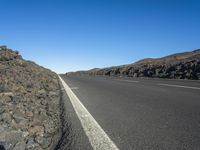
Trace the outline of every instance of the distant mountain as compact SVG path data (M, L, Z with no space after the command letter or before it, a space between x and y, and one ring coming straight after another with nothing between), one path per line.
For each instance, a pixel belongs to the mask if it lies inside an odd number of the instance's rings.
M108 76L125 77L143 77L160 78L181 79L190 79L199 80L200 78L200 49L198 49L190 52L178 53L174 54L160 58L149 58L143 59L132 64L111 67L99 69L99 68L92 69L87 71L82 71L67 73L67 75L104 75Z
M155 63L177 63L179 61L183 61L189 59L193 59L191 58L198 56L196 55L200 55L200 49L196 50L195 50L191 52L187 52L179 53L174 54L160 58L155 59L151 58L147 58L139 61L133 64L140 64Z

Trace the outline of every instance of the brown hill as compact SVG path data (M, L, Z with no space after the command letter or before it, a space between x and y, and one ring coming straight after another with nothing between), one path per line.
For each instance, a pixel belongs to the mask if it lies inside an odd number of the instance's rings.
M182 79L196 79L196 80L200 79L200 49L189 52L179 53L160 58L149 58L141 60L132 64L125 65L112 67L86 71L82 72L66 73L69 75L85 74L90 75L103 75L112 76L139 77L144 77L161 78Z
M179 61L183 61L188 59L192 59L190 58L197 56L195 55L200 55L200 49L196 50L195 50L191 52L187 52L179 53L174 54L160 58L155 59L151 58L147 58L139 61L133 64L138 64L136 65L140 64L155 63L173 63L171 62L177 63Z

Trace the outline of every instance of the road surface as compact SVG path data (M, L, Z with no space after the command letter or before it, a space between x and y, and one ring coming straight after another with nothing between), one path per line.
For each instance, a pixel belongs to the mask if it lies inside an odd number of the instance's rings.
M184 150L200 150L200 82L198 81L172 80L162 79L147 79L135 78L131 79L125 78L101 77L77 76L66 77L68 76L62 76L62 78L67 84L85 107L109 137L120 150ZM80 138L82 135L78 134Z

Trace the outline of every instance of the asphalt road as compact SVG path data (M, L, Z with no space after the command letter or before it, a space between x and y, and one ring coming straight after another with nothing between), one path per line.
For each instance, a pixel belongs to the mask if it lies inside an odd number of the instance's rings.
M62 76L62 77L86 108L116 145L121 150L134 150L132 149L141 150L200 150L200 81L171 80L159 79L144 79L136 78L132 79L124 78L100 77L76 76L70 77Z

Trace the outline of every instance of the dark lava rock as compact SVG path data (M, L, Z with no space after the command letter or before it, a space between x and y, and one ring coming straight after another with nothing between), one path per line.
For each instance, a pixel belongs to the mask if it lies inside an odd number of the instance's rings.
M0 145L0 150L5 150L5 147L2 145Z
M86 71L82 71L66 73L66 75L93 75L91 76L98 75L114 76L119 77L141 77L156 78L160 78L181 79L186 79L199 80L200 78L200 49L189 52L181 53L171 55L161 58L154 59L150 58L144 59L132 64L126 65L107 68L98 69L94 69Z
M60 130L61 125L60 116L60 88L59 81L57 77L56 73L35 64L35 63L22 59L18 52L7 48L6 46L1 46L0 49L0 149L13 150L11 149L18 150L30 149L39 150L43 149L50 150L54 149L61 135Z

